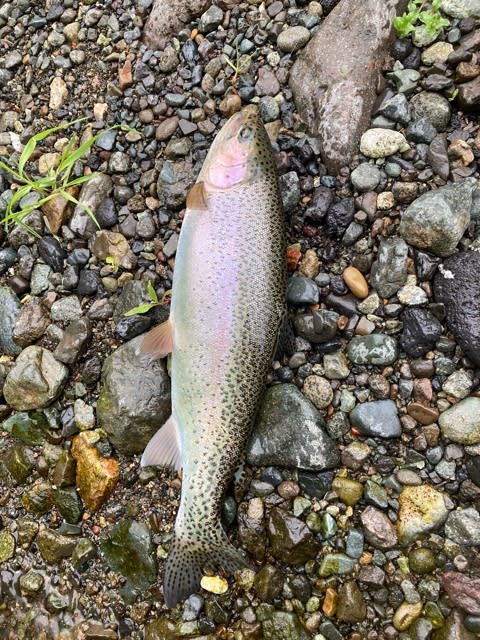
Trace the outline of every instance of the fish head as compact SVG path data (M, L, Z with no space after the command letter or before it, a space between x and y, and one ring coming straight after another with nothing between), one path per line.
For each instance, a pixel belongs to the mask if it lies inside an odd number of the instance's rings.
M231 117L217 135L206 158L200 174L198 180L203 181L206 192L225 191L260 180L275 171L274 161L270 141L259 114L258 108L254 105L249 105Z

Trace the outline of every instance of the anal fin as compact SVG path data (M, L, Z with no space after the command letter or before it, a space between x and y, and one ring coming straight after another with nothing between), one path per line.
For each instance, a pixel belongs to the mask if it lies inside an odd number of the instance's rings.
M160 466L173 468L178 471L182 467L180 441L178 427L172 414L159 430L158 430L148 443L143 453L140 463L142 467L147 466Z
M152 329L145 335L141 345L141 353L145 355L149 353L151 361L164 357L173 351L173 341L172 326L169 320L168 320Z

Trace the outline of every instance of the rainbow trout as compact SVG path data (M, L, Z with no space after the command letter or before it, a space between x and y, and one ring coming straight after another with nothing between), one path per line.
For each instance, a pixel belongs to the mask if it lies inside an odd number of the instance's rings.
M232 572L245 565L244 556L230 544L220 522L220 511L224 492L240 459L249 434L270 365L285 310L286 264L284 220L271 144L255 106L251 105L231 117L214 140L195 185L189 193L176 256L170 319L147 334L141 349L153 358L162 357L171 351L172 415L146 446L141 465L160 465L183 469L181 499L164 574L164 599L169 608L198 589L204 567Z

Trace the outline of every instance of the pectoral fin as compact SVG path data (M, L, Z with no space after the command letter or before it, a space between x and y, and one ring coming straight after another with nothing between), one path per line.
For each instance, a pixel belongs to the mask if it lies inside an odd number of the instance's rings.
M141 353L145 355L150 355L150 361L165 357L173 351L173 339L172 326L169 320L168 320L155 327L146 334L141 345Z
M206 193L204 187L204 182L199 182L194 184L190 190L187 195L186 204L188 209L207 209L207 200Z
M170 416L163 426L158 430L148 443L145 449L140 462L141 466L160 466L173 468L179 471L182 465L181 460L180 438L177 425L173 416Z

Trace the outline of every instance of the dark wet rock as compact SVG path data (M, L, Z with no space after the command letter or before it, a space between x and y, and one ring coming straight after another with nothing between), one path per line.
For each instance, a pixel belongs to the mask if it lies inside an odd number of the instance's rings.
M334 575L342 575L351 573L354 569L357 561L343 553L327 553L322 559L318 572L320 577L328 577Z
M349 414L351 424L357 428L363 434L369 436L388 438L400 437L401 431L401 426L396 406L392 400L378 400L357 405Z
M430 144L437 134L437 130L427 118L423 117L409 124L405 132L407 140L417 143L425 143Z
M436 302L440 302L445 305L447 322L449 328L465 353L475 364L480 365L480 324L477 320L480 316L480 281L478 276L480 267L480 254L473 251L458 253L443 261L442 265L437 270L434 280L434 298Z
M468 178L458 183L446 185L435 190L425 193L410 204L402 216L400 226L400 232L406 241L414 246L427 249L437 255L444 257L452 254L470 222L470 211L472 203L472 193L478 183L472 178Z
M434 172L444 180L447 181L450 171L450 167L448 155L448 149L446 140L443 135L437 135L430 143L428 153L428 159Z
M97 404L97 418L100 426L105 429L112 443L119 452L132 454L142 452L149 440L164 423L170 414L170 383L163 360L156 360L147 365L138 352L143 337L139 337L120 347L105 360L102 373L102 385Z
M88 539L83 538L79 540L74 549L71 556L71 560L73 567L77 570L82 570L87 564L87 563L97 555L97 550L93 542Z
M282 572L277 568L271 565L264 565L256 575L255 580L255 588L257 594L263 602L268 602L274 599L282 590L285 578Z
M360 5L341 2L338 6L323 22L317 33L298 57L290 74L290 83L299 113L313 135L321 139L322 158L328 169L334 173L347 164L357 151L360 137L368 125L373 104L376 98L375 86L391 36L390 26L395 15L397 3L392 0L381 2L377 0L368 0ZM338 35L348 33L348 42ZM363 19L365 15L371 16L366 23ZM355 47L351 46L352 41L356 43Z
M355 213L354 200L353 198L345 198L331 206L328 210L326 218L327 231L330 236L336 238L341 238L352 221Z
M99 174L83 185L78 198L80 203L88 206L92 211L95 214L99 206L110 193L113 186L112 180L109 175ZM70 229L77 235L83 238L87 238L93 235L97 227L92 219L80 205L77 205L69 222Z
M305 398L295 385L281 384L269 388L265 393L247 449L247 463L257 466L266 466L295 467L312 470L321 470L334 467L338 461L338 454L333 442L326 433L323 418L311 402Z
M478 111L478 107L480 103L480 76L472 80L463 83L458 86L457 100L460 107L466 111Z
M416 271L419 280L423 281L431 279L441 261L442 260L438 257L424 251L416 250L414 252Z
M40 530L36 538L36 542L43 559L50 564L58 564L62 559L70 557L78 540L75 537L63 535L57 531L49 528L45 528Z
M6 247L1 249L0 250L0 275L5 274L8 270L15 262L17 258L17 252L11 247Z
M294 324L297 334L313 343L320 343L325 342L331 339L336 335L337 329L337 322L339 318L339 314L335 312L324 309L320 309L312 314L300 314L294 317Z
M293 276L289 279L287 287L287 303L297 306L302 306L316 304L319 302L319 289L317 284L309 278Z
M324 186L320 186L314 190L312 201L305 211L306 217L317 223L322 222L324 219L328 210L333 202L334 194L334 190Z
M20 313L17 319L13 333L13 337L16 343L22 347L30 345L42 336L50 323L49 315L47 309L44 307L39 298L33 297L22 306Z
M440 94L427 91L422 91L411 98L410 103L410 112L412 120L416 120L422 118L426 118L435 128L439 132L444 131L447 126L450 119L451 111L451 107L449 101Z
M385 513L374 507L369 506L362 512L361 517L365 538L367 542L376 548L384 550L394 547L397 543L397 535L394 526Z
M303 563L315 557L318 551L318 545L311 532L303 521L286 513L282 510L276 507L271 510L267 527L271 550L271 554L287 563L296 564Z
M401 93L398 93L383 100L381 104L376 111L376 115L381 115L388 119L406 126L410 122L410 118L407 99L405 95Z
M114 458L102 456L98 448L101 443L101 435L94 431L85 431L73 438L71 453L76 462L76 483L81 497L87 508L91 511L97 511L113 492L118 482L119 476L119 464Z
M142 334L149 329L152 323L152 318L148 316L138 314L136 315L122 318L116 322L115 329L118 335L124 340L130 340Z
M128 601L132 602L139 591L146 590L156 580L156 566L153 557L153 547L149 530L145 524L132 520L123 520L113 526L111 530L103 538L101 542L101 549L109 566L114 570L122 574L127 582L123 590L125 596Z
M21 500L22 506L29 512L39 515L47 513L52 507L54 503L54 492L52 486L47 482L43 480L36 480L28 489L23 492Z
M48 424L46 417L42 412L33 411L29 413L25 412L19 412L14 414L2 423L2 428L16 438L27 444L34 445L38 445L44 442Z
M75 485L76 473L76 467L74 459L69 452L63 450L55 466L53 476L53 482L58 488L62 488Z
M23 483L30 475L35 463L35 458L31 449L21 444L17 444L8 449L0 459L14 480L19 484Z
M280 176L279 183L283 207L285 212L288 213L294 210L300 199L302 194L301 192L299 179L297 174L294 170Z
M432 349L442 332L442 326L438 319L426 310L419 308L408 308L403 311L401 318L403 325L403 329L400 338L400 347L409 355L415 357L422 356Z
M446 592L452 603L468 613L474 615L480 615L480 578L455 571L448 571L440 576L440 580L442 587Z
M95 272L87 269L83 269L79 272L78 283L77 281L76 291L79 295L84 296L91 296L96 294L100 283L100 279L99 275Z
M38 242L38 247L39 253L42 258L51 268L55 272L60 272L63 270L64 260L66 259L67 255L66 251L62 248L59 242L56 238L47 235L46 237L40 238Z
M256 611L258 619L262 622L262 638L265 640L276 640L278 637L286 640L309 640L310 636L304 628L296 613L275 610L273 606L265 603L260 605Z
M345 622L354 623L361 622L366 618L367 610L366 603L361 591L356 582L352 581L347 581L341 586L338 595L336 614L336 618Z
M372 264L371 273L371 284L381 297L388 298L395 294L405 283L407 279L407 265L408 247L404 241L400 238L380 239L380 241L377 260Z
M16 321L20 312L20 303L17 297L11 288L2 285L0 288L0 351L9 355L16 355L20 353L21 348L13 339L13 334Z
M58 488L55 494L55 505L58 510L66 522L75 524L80 521L84 511L82 502L80 496L79 496L75 487Z
M57 360L66 364L73 364L86 350L92 334L91 324L88 318L84 317L74 321L69 324L64 332L62 337L53 354Z
M372 334L365 336L357 336L353 337L348 346L348 356L353 363L358 364L362 364L385 365L393 363L397 357L397 348L395 339L390 336L382 334Z
M8 374L5 382L3 393L7 403L17 410L27 410L45 407L58 397L68 377L68 369L62 364L58 362L48 350L37 346L29 346L23 350L17 359L15 365Z
M111 227L118 222L118 217L115 206L115 201L111 198L105 198L99 205L96 211L96 217L99 224L102 229L110 228Z

